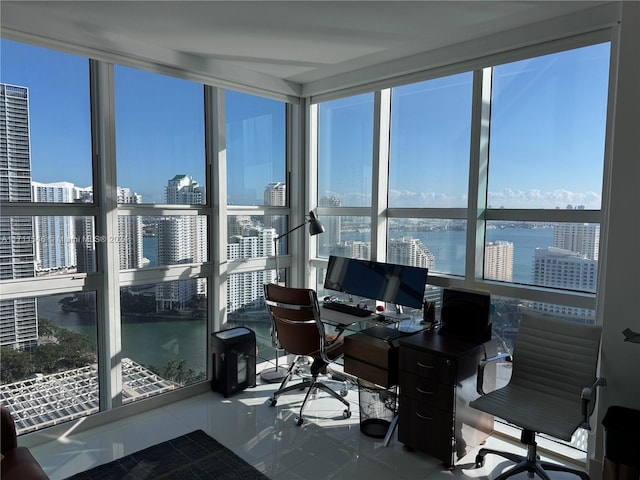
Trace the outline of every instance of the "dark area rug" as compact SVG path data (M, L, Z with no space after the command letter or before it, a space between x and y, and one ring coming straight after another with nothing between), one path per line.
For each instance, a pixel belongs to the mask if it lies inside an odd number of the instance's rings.
M239 480L268 480L268 478L238 456L201 430L193 432L147 448L108 463L71 476L66 480L154 480L158 479L175 480L204 479Z

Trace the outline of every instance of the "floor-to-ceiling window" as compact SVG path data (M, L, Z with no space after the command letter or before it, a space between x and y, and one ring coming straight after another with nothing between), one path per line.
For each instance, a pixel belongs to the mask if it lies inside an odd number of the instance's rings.
M437 75L422 81L394 86L373 93L319 101L309 110L317 119L317 157L318 184L317 202L323 219L340 218L344 198L354 207L371 192L377 192L370 214L363 213L352 229L339 224L328 248L318 249L316 285L323 291L323 260L330 254L365 258L375 249L377 259L429 268L426 300L439 300L440 288L453 286L489 290L493 296L492 318L494 334L504 350L510 350L523 312L548 313L568 321L594 323L597 288L605 150L610 42L587 41L579 47L523 53L518 60L505 62L500 58L456 74ZM363 114L359 125L345 127L344 139L332 129L340 106L362 104L362 99L375 96L380 100ZM362 137L350 131L379 131L379 138L369 138L372 148L361 148L356 156L354 147ZM585 448L587 438L580 432L573 443ZM348 158L336 162L336 144ZM375 246L383 237L387 241L384 249ZM359 179L348 182L356 171ZM516 51L509 58L519 58Z
M209 260L209 215L206 209L208 184L205 154L204 88L202 84L158 74L116 65L114 71L116 170L118 202L118 237L128 248L119 247L119 269L124 273L120 283L120 325L123 368L129 368L129 362L155 382L155 389L145 385L141 375L123 377L123 404L206 379L207 375L207 279L199 274L199 267ZM144 269L144 280L139 279Z
M287 171L286 106L284 102L228 90L224 94L225 112L227 191L226 205L227 252L226 259L229 263L226 292L227 304L228 326L247 326L256 332L259 360L272 360L276 356L271 343L270 320L264 304L263 284L277 280L275 268L267 268L265 260L274 256L276 247L281 260L280 269L281 280L285 282L287 274L286 262L288 251L287 237L276 243L274 239L293 228L290 224L290 186Z
M0 305L1 382L0 400L11 407L19 432L26 432L98 411L99 385L98 380L97 333L96 301L98 285L86 279L98 270L94 253L97 241L93 224L96 212L91 196L93 182L89 80L89 62L85 58L3 40L2 47L0 98L0 201L3 205L0 220L0 280L3 284Z
M174 76L89 59L2 40L0 187L2 211L0 236L2 373L1 398L14 414L21 434L206 381L210 330L244 324L257 332L261 359L273 359L268 320L262 300L263 284L274 279L274 238L289 229L290 207L288 192L286 102L221 89L224 101L212 110L206 97L219 94L215 88ZM280 242L283 281L291 261L286 242ZM228 266L223 279L213 277L214 258ZM212 207L222 190L228 194L224 208ZM226 213L224 217L214 226L214 211ZM213 285L219 285L224 294L211 295ZM225 139L219 143L206 141L215 136ZM212 297L226 304L213 306ZM222 144L224 152L212 150Z

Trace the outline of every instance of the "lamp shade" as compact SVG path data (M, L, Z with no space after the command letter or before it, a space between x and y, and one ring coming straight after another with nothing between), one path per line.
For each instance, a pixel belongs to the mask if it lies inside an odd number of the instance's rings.
M312 210L309 213L310 218L309 223L309 235L314 236L324 232L325 230L323 226Z

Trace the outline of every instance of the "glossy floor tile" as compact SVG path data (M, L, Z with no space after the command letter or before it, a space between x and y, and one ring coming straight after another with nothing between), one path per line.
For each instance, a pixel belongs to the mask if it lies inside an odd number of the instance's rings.
M70 475L197 429L201 428L273 480L366 479L370 480L387 479L399 480L459 478L494 478L510 463L489 455L484 467L474 469L475 449L459 460L454 470L445 469L440 461L421 453L409 451L394 436L389 446L385 447L382 440L368 437L360 433L357 385L349 385L347 396L353 413L350 419L343 419L344 405L321 392L307 405L303 426L297 426L295 420L303 398L302 393L295 392L282 395L275 407L269 406L268 397L277 388L273 383L252 388L226 399L218 393L205 393L125 419L39 445L30 449L52 480L64 479ZM492 436L486 444L491 447L523 452L519 445ZM570 475L556 474L552 478L569 479Z

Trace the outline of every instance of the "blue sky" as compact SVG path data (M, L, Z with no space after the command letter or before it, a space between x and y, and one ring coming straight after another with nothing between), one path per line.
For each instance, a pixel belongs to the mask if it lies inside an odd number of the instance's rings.
M584 204L589 208L600 207L609 45L604 44L499 66L494 69L489 181L489 204L493 206L548 208ZM143 202L163 202L163 189L168 179L181 172L204 182L204 132L202 108L203 89L200 84L116 66L116 130L119 186L129 187L143 196ZM463 206L466 200L471 73L394 88L392 121L391 151L390 183L394 202L399 206L416 202L425 206ZM89 117L88 62L83 58L2 40L0 81L30 88L32 178L41 182L68 181L80 186L91 186ZM284 108L280 102L230 92L227 97L227 150L230 202L260 200L266 183L284 180ZM343 197L343 204L356 204L370 193L371 173L362 167L370 165L372 129L372 94L331 102L322 108L320 148L320 193L335 193Z

